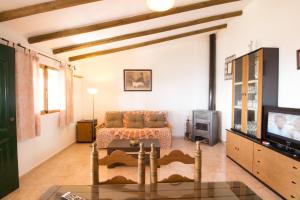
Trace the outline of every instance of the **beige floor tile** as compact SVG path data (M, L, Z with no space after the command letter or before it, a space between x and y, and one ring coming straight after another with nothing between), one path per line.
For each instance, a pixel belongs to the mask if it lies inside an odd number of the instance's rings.
M3 199L4 200L36 200L50 187L54 185L85 185L90 184L90 153L91 149L90 144L74 144L69 147L55 156L45 162L41 165L25 175L20 179L20 188ZM226 157L224 144L220 143L212 147L205 144L201 145L203 158L203 166L202 181L241 181L246 184L265 200L276 200L281 198L232 161ZM173 164L159 168L158 175L160 180L172 174L176 173L184 175L192 178L193 174L193 166L184 165L180 163L173 163ZM100 169L100 180L105 180L116 175L124 174L131 179L137 179L137 173L135 168L129 167L119 167L111 169L101 166ZM174 139L173 144L173 148L182 150L186 153L193 154L194 152L195 143L181 139ZM99 153L100 157L106 156L106 151L102 149ZM162 156L171 150L161 150ZM149 184L149 176L145 179ZM149 170L147 167L146 173L148 176Z

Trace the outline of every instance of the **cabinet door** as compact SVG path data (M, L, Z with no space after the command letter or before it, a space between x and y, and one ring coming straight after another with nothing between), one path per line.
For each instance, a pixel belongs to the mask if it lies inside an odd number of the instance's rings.
M237 146L236 148L238 141L237 136L236 136L232 133L227 131L227 138L226 147L227 155L234 160L237 161Z
M243 77L244 71L243 64L243 60L244 59L240 58L236 60L235 61L233 65L233 89L232 106L233 104L232 111L232 128L236 130L241 131L242 129L242 113L243 93Z
M261 127L262 105L262 86L263 80L262 82L263 72L263 50L259 50L259 51L253 53L249 55L248 68L247 66L248 71L246 79L247 90L246 93L247 93L246 98L247 104L246 102L247 112L246 110L247 126L246 133L247 133L256 137L260 138L261 136Z
M253 160L253 156L254 142L253 142L250 140L240 137L238 147L238 161L240 164L241 165L250 172L252 172Z
M233 86L233 106L232 111L233 115L232 120L233 121L232 128L238 131L242 132L247 133L247 107L248 103L247 102L248 80L248 72L249 58L248 56L244 56L244 57L237 59L234 64Z
M251 172L252 172L253 160L253 146L255 144L251 141L247 139L230 132L227 132L227 155L230 157L242 166L247 170Z
M244 56L242 62L243 60L243 69L242 86L242 116L241 131L245 133L247 133L247 120L248 116L247 113L248 107L247 101L248 81L249 60L249 56L247 55L248 56Z
M15 51L13 48L5 46L0 44L0 199L15 190L19 187L18 163L17 154L17 145L16 118L16 113L15 90Z

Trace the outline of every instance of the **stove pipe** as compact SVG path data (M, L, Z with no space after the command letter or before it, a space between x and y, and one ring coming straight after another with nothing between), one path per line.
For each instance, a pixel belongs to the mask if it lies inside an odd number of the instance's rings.
M209 94L208 105L209 110L215 110L216 108L215 97L216 99L216 34L212 34L208 37L210 38L209 49L210 47L209 58Z

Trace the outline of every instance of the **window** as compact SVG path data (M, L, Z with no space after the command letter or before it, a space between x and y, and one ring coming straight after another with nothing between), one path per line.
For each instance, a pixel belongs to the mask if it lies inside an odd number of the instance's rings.
M39 88L40 86L40 92L39 96L40 102L40 109L42 114L52 113L55 112L59 112L62 107L63 107L64 98L64 82L61 77L61 74L59 70L55 68L43 65L42 66L41 64L39 72L40 82Z

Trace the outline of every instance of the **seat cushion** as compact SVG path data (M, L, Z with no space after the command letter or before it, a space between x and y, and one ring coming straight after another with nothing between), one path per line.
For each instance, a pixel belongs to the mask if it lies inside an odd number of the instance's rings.
M106 128L122 128L123 126L123 113L121 112L107 112L106 115L106 124L105 122Z
M171 128L167 127L163 127L165 128L145 128L141 129L133 128L103 128L97 129L97 147L100 148L107 148L108 144L115 139L159 139L160 141L161 148L166 149L171 147L172 141L172 132Z
M128 121L127 128L143 128L144 126L144 118L143 114L139 114L137 113L135 114L128 114Z
M161 128L166 127L166 123L163 121L150 121L146 123L146 127L151 128Z

